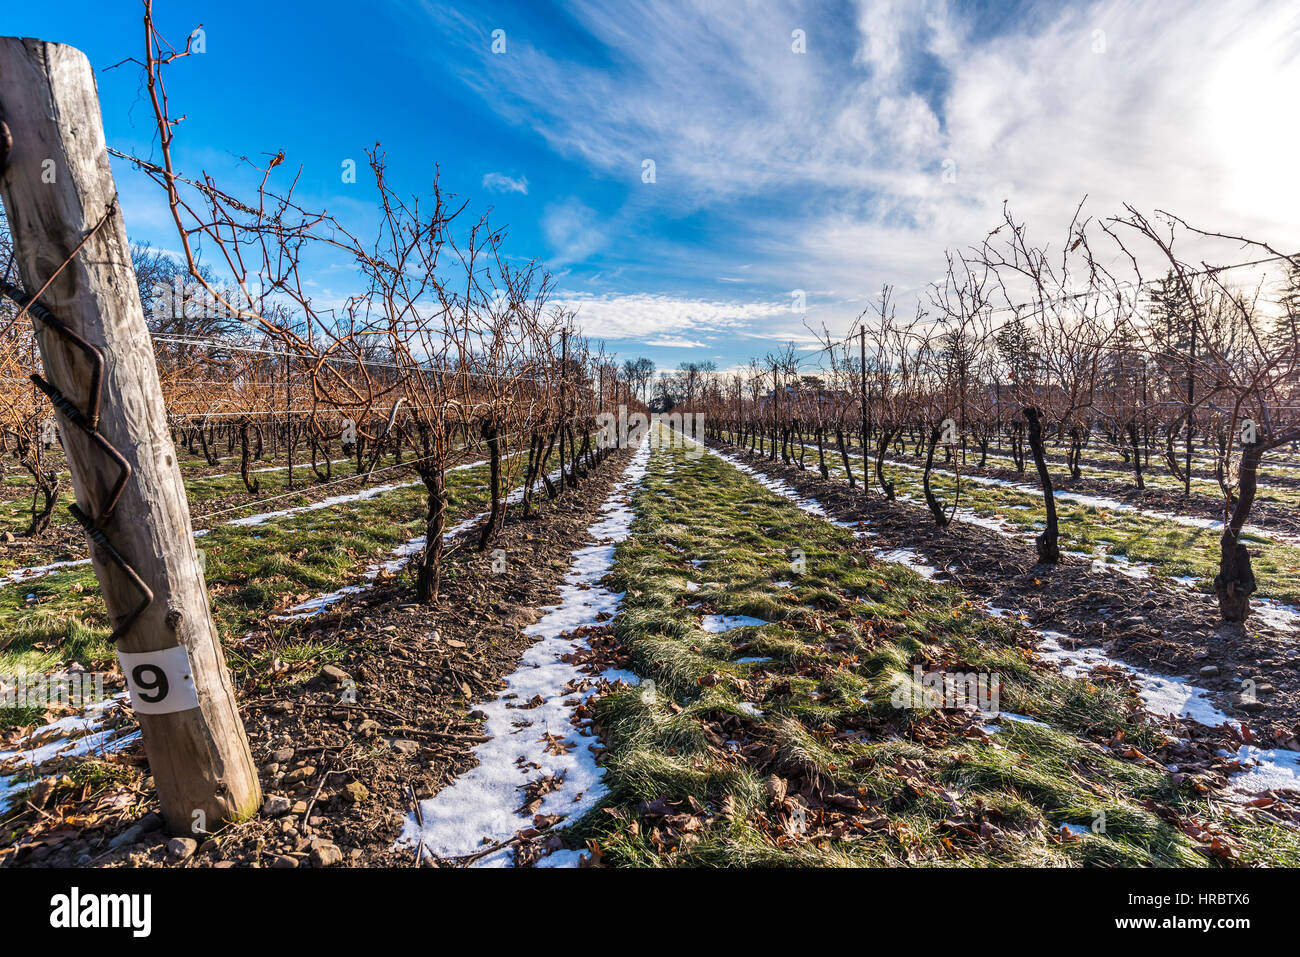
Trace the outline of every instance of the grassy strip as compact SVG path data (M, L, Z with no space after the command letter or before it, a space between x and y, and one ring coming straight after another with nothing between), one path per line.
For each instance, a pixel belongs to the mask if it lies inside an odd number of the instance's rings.
M1101 545L1108 553L1104 561L1115 565L1119 557L1152 565L1159 575L1193 578L1198 588L1209 593L1218 565L1220 531L1183 525L1134 512L1083 505L1057 497L1057 505L1063 549L1092 553ZM1035 534L1042 529L1045 518L1041 494L964 480L961 484L960 506L982 516L998 517L1019 534ZM1300 549L1247 533L1241 538L1250 548L1260 596L1292 604L1300 603ZM886 463L886 476L894 481L897 492L923 502L922 480L920 471ZM952 474L934 471L931 478L932 489L944 504L950 508L957 486ZM843 467L827 453L827 466L832 477L844 477ZM856 475L861 480L861 458L849 456ZM804 461L816 471L816 447Z
M269 621L270 614L317 593L336 589L351 581L357 568L386 558L395 548L424 532L424 490L420 485L391 491L371 499L273 519L256 526L219 525L197 541L205 559L205 573L217 623L223 635L239 637L254 627L288 630L291 624ZM0 589L0 673L48 671L70 662L110 661L115 654L106 639L110 632L92 567L83 566ZM486 466L447 472L449 525L469 517L487 507ZM274 507L290 507L281 500Z
M627 597L614 629L632 653L635 670L655 684L608 695L597 703L610 796L574 827L573 837L598 843L605 862L623 865L1204 865L1209 860L1180 827L1155 812L1160 807L1234 837L1245 860L1300 863L1300 835L1217 818L1214 811L1150 764L1118 758L1096 741L1122 729L1126 743L1145 751L1163 734L1145 721L1129 689L1061 678L1056 671L1036 668L1007 626L975 611L956 589L926 581L899 565L874 562L848 531L807 515L712 456L690 461L681 450L657 450L638 502L634 535L618 547L614 578ZM981 720L953 712L895 707L894 695L911 684L914 664L924 669L1000 675L1000 708L1034 716L1050 727L1003 719L995 734L984 733ZM770 623L710 635L699 627L702 613L754 616ZM1105 814L1103 831L1061 835L1061 824L1091 825Z
M1125 491L1134 488L1132 470L1107 469L1084 463L1082 467L1083 478L1113 481L1121 483ZM1258 489L1257 501L1300 507L1300 489L1264 485ZM1144 470L1144 480L1148 488L1156 488L1182 492L1183 482L1164 472L1156 472ZM1216 482L1193 478L1191 485L1194 494L1201 494L1218 500L1223 493ZM987 454L990 466L1012 469L1015 464L1009 454L991 451ZM968 449L967 455L968 461L972 465L979 461L978 449ZM1026 481L1034 481L1032 473L1033 464L1030 458L1027 462ZM1260 467L1259 474L1261 482L1267 482L1269 477L1267 467Z
M222 502L228 499L246 500L232 503L246 506L237 514L253 514L261 509L261 500L287 492L287 468L275 465L274 470L251 475L260 482L258 496L250 495L238 473L237 469L231 474L184 476L188 503L194 512L201 513L205 504ZM23 482L22 495L0 501L0 534L8 531L17 536L25 533L31 518L31 479L26 476L9 476L6 483ZM277 510L309 503L324 483L318 480L308 464L296 463L294 473L296 494L278 500L265 508ZM64 479L52 518L55 523L70 522L67 509L75 500L71 480ZM339 483L329 494L338 494L359 488L358 484L344 485L340 480L354 476L356 466L342 463L336 465L329 481ZM376 476L374 482L394 481L402 472L396 469ZM12 569L13 561L0 557L0 574ZM388 468L394 463L390 456L376 468ZM204 524L200 513L196 518L196 524ZM359 476L357 481L364 481L365 476ZM258 464L256 468L270 467Z

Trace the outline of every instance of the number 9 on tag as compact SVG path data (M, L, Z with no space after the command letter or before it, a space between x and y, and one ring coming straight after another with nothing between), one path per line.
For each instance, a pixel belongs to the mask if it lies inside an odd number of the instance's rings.
M163 714L190 710L198 707L197 691L186 649L180 645L158 651L138 653L119 652L118 657L125 675L133 709L140 714Z

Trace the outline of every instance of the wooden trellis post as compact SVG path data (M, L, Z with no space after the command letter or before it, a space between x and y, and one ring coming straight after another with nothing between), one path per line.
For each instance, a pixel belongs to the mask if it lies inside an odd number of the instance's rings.
M42 388L55 404L76 494L75 516L91 538L91 552L167 824L175 832L196 833L256 812L262 796L210 609L192 532L186 495L166 420L162 394L108 158L94 77L85 55L72 47L38 40L0 37L0 195L8 217L19 271L27 294L40 297L28 306L42 358Z
M865 337L865 326L860 326L859 331L860 359L860 370L861 432L861 443L863 462L863 494L869 494L870 486L870 465L868 447L869 415L866 376Z

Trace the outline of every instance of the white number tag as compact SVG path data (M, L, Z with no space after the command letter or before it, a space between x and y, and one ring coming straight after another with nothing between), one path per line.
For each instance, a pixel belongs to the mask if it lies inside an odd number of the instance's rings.
M190 710L198 707L198 695L185 646L178 645L158 651L138 653L119 652L118 657L125 674L132 706L138 714L163 714Z

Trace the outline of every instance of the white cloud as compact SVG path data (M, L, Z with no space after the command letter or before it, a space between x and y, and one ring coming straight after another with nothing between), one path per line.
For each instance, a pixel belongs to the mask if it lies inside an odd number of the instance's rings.
M556 268L584 260L600 249L605 241L605 232L595 211L576 199L569 199L548 206L542 215L542 227L543 233L553 253L546 261L549 266Z
M826 7L787 0L718 5L709 0L681 0L631 12L591 0L579 0L572 15L607 53L571 62L518 40L511 53L467 80L512 121L530 124L558 153L581 160L600 175L624 181L641 202L640 159L656 159L659 215L703 211L733 227L697 276L673 275L664 281L732 279L738 268L717 259L728 254L754 266L746 274L756 289L835 289L841 305L824 309L831 327L847 325L885 281L918 293L942 270L944 249L975 245L998 221L1005 200L1039 242L1058 241L1083 194L1093 215L1113 215L1128 201L1146 211L1166 208L1199 225L1267 239L1284 248L1300 247L1300 192L1295 186L1300 127L1291 118L1300 81L1300 5L1256 0L1187 0L1175 6L1104 0L1065 7L1032 2L999 17L935 0L857 3L855 16L832 20ZM644 295L616 297L622 315L593 300L583 313L600 329L686 338L702 327L773 338L799 328L770 303L700 303L656 294L652 285ZM574 262L619 239L620 216L600 217L574 199L548 210L542 226L561 263ZM788 48L791 24L807 29L808 53L796 56ZM944 161L955 163L956 182L942 180ZM671 267L692 266L688 249Z
M660 338L656 339L644 340L642 344L647 346L669 348L707 348L705 343L682 338Z
M554 305L575 311L584 334L591 338L636 340L653 346L671 339L692 343L689 347L703 347L697 337L704 333L742 334L757 323L773 328L788 323L793 334L798 332L800 317L791 314L789 302L746 302L705 300L654 294L607 295L573 294L555 300Z
M495 192L510 192L528 195L528 181L526 177L514 178L499 172L489 172L483 176L482 181L483 187Z

